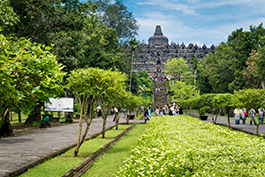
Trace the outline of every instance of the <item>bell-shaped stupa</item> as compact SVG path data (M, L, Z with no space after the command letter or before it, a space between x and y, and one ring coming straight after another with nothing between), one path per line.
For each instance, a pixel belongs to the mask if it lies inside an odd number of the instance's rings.
M159 25L157 25L155 31L154 35L150 37L148 41L150 46L161 46L168 45L168 38L164 36L163 35L161 28L161 26Z

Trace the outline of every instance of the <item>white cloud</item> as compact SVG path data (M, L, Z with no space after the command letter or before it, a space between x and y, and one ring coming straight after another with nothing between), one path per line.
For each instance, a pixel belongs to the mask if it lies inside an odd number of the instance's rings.
M195 3L192 7L187 5L176 7L179 1L166 0L166 1L160 2L159 8L156 9L152 8L152 11L148 10L148 5L145 6L146 12L142 10L137 19L140 25L140 27L138 39L148 41L149 37L153 35L157 24L161 25L163 34L171 41L181 44L183 42L187 45L191 43L199 45L205 45L209 47L213 44L218 45L222 42L226 42L229 35L237 29L242 28L246 31L248 31L251 24L256 26L265 21L265 11L260 10L265 6L260 6L263 4L265 5L265 1L261 2L258 0L248 1L250 0L234 0L228 1L224 0L220 1L216 1L190 0L186 0L186 3ZM206 12L202 15L198 14L195 16L185 16L184 9L181 9L182 15L173 10L180 7L185 7L189 10L205 8ZM233 12L232 10L228 11L225 8L221 9L217 12L213 9L207 9L207 8L224 6L229 4L234 5L231 7L238 11ZM158 0L152 0L144 2L151 3L158 6ZM240 4L242 4L242 8L238 8ZM204 10L204 9L200 9L200 13ZM164 8L167 9L166 14ZM211 10L214 12L208 13ZM175 3L175 6L171 5ZM193 14L190 11L189 14ZM258 16L257 13L261 13Z
M160 7L162 7L169 10L169 9L172 10L182 11L184 13L182 14L193 15L198 15L191 7L186 4L182 4L177 2L179 1L174 2L173 0L173 2L169 0L165 0L161 2L160 0L150 0L148 1L140 2L136 2L137 5L156 5Z

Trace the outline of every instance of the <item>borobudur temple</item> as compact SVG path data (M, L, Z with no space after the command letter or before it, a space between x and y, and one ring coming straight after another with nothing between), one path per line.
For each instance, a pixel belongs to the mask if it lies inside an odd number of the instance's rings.
M164 73L164 65L167 61L167 59L178 57L183 57L187 62L190 66L191 58L197 56L199 60L203 60L205 56L209 53L214 53L216 49L213 44L209 49L204 45L200 48L196 43L195 45L191 43L187 46L183 43L180 45L173 42L169 43L167 37L163 35L162 30L160 25L156 25L154 36L149 37L148 44L141 44L139 48L134 56L134 70L141 72L145 70L152 78L158 72L156 71L161 71L161 73Z

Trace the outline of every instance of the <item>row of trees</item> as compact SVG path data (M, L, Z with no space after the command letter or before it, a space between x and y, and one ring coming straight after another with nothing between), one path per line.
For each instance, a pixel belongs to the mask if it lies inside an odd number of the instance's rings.
M181 104L185 106L190 107L195 109L203 107L209 107L211 111L212 117L212 123L216 123L217 121L217 117L220 113L220 109L223 108L226 110L228 118L228 124L230 129L230 114L231 110L235 108L240 108L238 109L244 108L248 111L252 108L257 110L258 108L263 107L264 107L265 103L265 91L261 89L245 89L243 90L239 90L234 92L234 94L228 93L212 94L214 93L208 94L204 94L195 98L190 99L181 101ZM257 135L258 133L258 128L260 124L254 120L255 125L257 125ZM214 119L213 110L215 108L215 117Z
M67 86L77 98L81 109L79 123L79 131L77 143L73 156L77 155L80 147L84 141L87 133L92 122L93 116L93 110L95 103L98 99L102 101L102 115L103 121L102 138L105 138L106 123L111 107L121 107L121 105L127 108L129 112L129 116L127 118L127 123L129 123L129 118L132 112L138 107L142 105L141 99L131 94L131 92L126 92L125 88L125 81L127 80L127 76L125 74L118 71L107 70L103 70L98 68L90 68L88 69L78 69L71 72L67 80L68 83ZM86 125L84 133L82 135L82 121L83 117L85 119ZM116 121L116 129L118 129L119 116L116 113L115 117ZM89 107L88 114L87 113L87 107Z
M264 55L265 50L264 46L265 42L265 30L262 23L256 27L251 25L249 31L245 31L241 28L234 31L228 36L227 42L219 44L216 49L214 55L210 54L205 58L205 62L201 61L198 65L198 89L203 93L232 93L236 90L252 88L260 88L264 89L264 78L265 74L264 69L265 64Z

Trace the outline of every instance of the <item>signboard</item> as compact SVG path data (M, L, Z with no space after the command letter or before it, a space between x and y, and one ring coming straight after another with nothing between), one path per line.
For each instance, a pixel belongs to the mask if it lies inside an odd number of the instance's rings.
M44 102L44 111L59 112L73 112L74 110L74 98L65 98L57 99L51 98L48 100L52 103Z
M148 97L148 95L146 94L142 94L142 97Z

